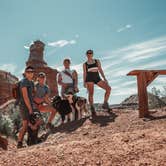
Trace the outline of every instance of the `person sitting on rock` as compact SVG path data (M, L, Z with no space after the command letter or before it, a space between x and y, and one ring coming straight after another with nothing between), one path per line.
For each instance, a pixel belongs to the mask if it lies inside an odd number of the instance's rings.
M35 94L34 101L38 110L41 112L50 112L50 114L47 125L46 124L46 128L52 129L53 127L52 122L55 116L56 112L56 111L51 105L51 99L49 97L49 88L46 84L46 74L44 72L40 72L38 75L37 80L38 82L35 86Z

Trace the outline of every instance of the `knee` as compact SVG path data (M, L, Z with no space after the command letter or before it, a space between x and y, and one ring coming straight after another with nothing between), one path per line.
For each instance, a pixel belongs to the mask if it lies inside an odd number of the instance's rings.
M111 91L111 87L109 85L106 89L106 91L110 93Z
M28 121L24 121L26 122L23 122L22 126L22 130L25 131L27 130L28 125Z
M89 98L93 98L93 93L89 93Z

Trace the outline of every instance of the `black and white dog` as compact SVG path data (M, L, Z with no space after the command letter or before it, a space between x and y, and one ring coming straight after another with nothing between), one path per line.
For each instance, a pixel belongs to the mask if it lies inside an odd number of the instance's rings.
M29 146L42 142L42 138L40 138L39 139L38 134L40 127L44 122L42 116L39 111L36 111L36 110L30 115L29 122L27 130L28 134L27 141L27 145Z
M69 93L65 95L67 99L71 105L71 107L72 105L75 111L75 118L73 119L77 120L76 119L80 120L81 118L88 117L90 116L90 112L88 110L87 106L87 102L86 98L74 95L71 93Z
M59 96L55 96L52 100L52 105L61 116L62 120L62 122L63 124L65 120L65 116L70 114L72 111L72 107L70 105L69 101L65 99L63 99Z

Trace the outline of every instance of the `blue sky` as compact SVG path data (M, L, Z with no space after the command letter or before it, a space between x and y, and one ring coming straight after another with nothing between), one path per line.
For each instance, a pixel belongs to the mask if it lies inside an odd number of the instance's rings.
M125 76L128 72L134 69L166 69L166 1L164 0L79 0L0 0L0 69L9 71L19 77L20 77L29 54L28 47L31 42L37 39L42 40L46 44L44 57L49 66L58 69L62 69L62 60L66 57L72 58L72 67L78 71L79 75L79 81L80 95L87 96L86 90L82 85L82 63L86 60L85 51L90 48L94 50L95 56L100 60L108 80L112 88L112 93L109 101L112 104L120 102L133 93L137 93L136 78ZM166 81L166 76L159 76L148 89L150 90L152 86L162 89ZM95 91L95 102L101 102L104 92L96 86Z

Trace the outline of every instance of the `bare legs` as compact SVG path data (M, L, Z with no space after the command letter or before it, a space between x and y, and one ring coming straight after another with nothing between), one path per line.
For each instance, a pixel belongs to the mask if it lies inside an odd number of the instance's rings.
M28 120L23 120L22 123L22 127L20 131L19 130L18 142L22 143L24 136L27 130L28 124Z
M104 103L108 102L109 96L110 96L111 88L107 83L108 82L106 82L102 80L96 84L98 85L98 86L105 90Z
M105 81L102 80L98 82L97 85L103 89L105 90L104 103L107 102L108 102L109 96L110 96L111 88ZM87 83L88 97L90 106L91 105L93 105L93 101L94 89L94 83L92 82L87 82L86 85Z
M51 123L55 116L56 112L56 110L52 107L47 105L45 106L39 106L38 108L40 112L50 112L50 117L49 115L48 123Z

